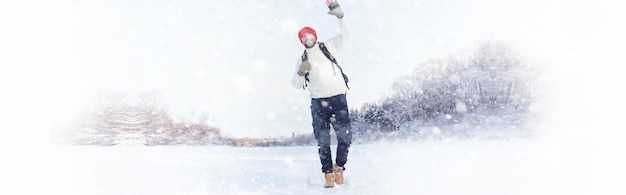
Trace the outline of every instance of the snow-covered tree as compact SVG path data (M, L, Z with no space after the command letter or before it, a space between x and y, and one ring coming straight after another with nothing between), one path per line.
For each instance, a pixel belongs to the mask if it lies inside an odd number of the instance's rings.
M166 108L161 102L158 93L151 92L138 95L137 98L128 98L128 96L117 94L101 94L92 108L86 110L78 121L78 124L74 125L66 131L54 130L52 132L63 135L67 139L76 144L85 145L166 145L179 144L200 145L220 142L221 137L220 133L220 129L207 125L208 118L205 114L193 122L175 122L168 113ZM72 133L65 133L68 131Z
M459 123L467 116L480 116L473 123L481 123L481 116L493 116L514 115L521 118L535 97L536 84L533 76L534 72L531 66L525 63L522 57L504 43L499 41L486 41L481 43L468 56L451 56L447 58L429 60L418 64L412 73L398 78L392 86L393 94L376 104L370 104L364 109L353 112L352 116L355 126L360 133L385 132L393 132L404 126L415 128L415 122L421 121L422 124L435 125L441 125Z

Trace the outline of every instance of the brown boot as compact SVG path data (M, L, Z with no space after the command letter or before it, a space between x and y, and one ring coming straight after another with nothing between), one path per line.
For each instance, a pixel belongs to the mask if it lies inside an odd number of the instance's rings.
M343 167L338 167L335 163L334 167L334 171L335 181L336 184L340 185L344 184L344 179L343 175L344 169Z
M333 173L326 173L325 176L325 182L324 187L327 188L333 188L335 183L334 181L334 177Z

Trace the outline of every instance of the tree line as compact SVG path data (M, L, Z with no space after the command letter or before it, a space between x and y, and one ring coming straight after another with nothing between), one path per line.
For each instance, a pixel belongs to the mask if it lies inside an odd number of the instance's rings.
M479 44L476 49L463 56L457 55L442 59L434 59L418 64L412 73L399 78L395 81L392 87L392 95L374 103L365 104L359 109L351 109L354 132L361 138L373 139L386 133L395 132L403 128L413 131L421 126L436 126L443 127L453 124L464 123L466 130L474 126L490 122L486 119L497 118L500 125L523 125L530 105L538 98L537 93L539 85L536 80L536 72L531 65L525 62L522 56L502 42L498 41L486 41Z
M90 108L86 108L70 125L57 126L50 129L51 142L56 144L109 146L124 145L146 146L163 145L223 145L239 147L295 146L300 145L311 145L315 143L314 137L310 134L293 135L289 137L271 138L230 138L222 136L220 128L210 125L208 114L201 114L196 118L175 120L169 114L158 93L152 92L133 96L102 92Z
M365 142L374 141L404 129L411 134L419 134L424 133L416 130L425 127L434 127L436 133L448 133L447 125L464 124L463 129L470 129L474 126L493 122L492 118L497 118L496 123L511 125L523 125L530 105L538 98L537 93L539 83L535 80L536 72L530 64L526 63L520 55L504 43L497 41L485 41L465 56L455 55L442 59L434 59L419 63L411 74L397 78L392 87L393 94L374 103L368 103L350 110L353 129L356 141ZM153 92L138 95L132 98L123 95L109 94L102 94L90 109L86 110L70 127L52 128L51 133L54 142L58 142L83 145L196 145L217 144L235 146L276 146L315 145L315 140L312 134L296 135L286 138L244 138L236 139L223 137L220 128L208 124L208 114L201 115L194 119L182 120L173 120L157 94Z

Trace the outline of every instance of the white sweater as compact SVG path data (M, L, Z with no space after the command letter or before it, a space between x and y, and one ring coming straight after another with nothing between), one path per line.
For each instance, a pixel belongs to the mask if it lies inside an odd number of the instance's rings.
M306 49L308 60L311 65L311 69L308 76L309 80L307 84L307 89L309 90L311 98L325 98L347 93L347 88L340 69L327 58L320 49L318 44L316 42L315 46ZM349 34L349 29L347 23L344 19L339 19L340 27L340 32L334 37L324 42L327 48L332 55L341 64L338 51L342 46L342 44ZM292 81L292 86L297 89L301 89L305 85L305 80L304 76L299 76L297 72L302 61L301 57L298 57Z

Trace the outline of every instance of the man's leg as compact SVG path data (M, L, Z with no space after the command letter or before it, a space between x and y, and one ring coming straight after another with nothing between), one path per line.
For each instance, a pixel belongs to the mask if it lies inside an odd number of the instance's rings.
M351 126L349 122L349 118L345 119L341 119L338 115L337 118L337 124L332 126L334 127L336 131L338 144L337 149L336 162L337 166L342 167L346 164L348 155L349 149L351 145L352 137ZM342 121L344 122L339 122Z
M311 103L312 123L314 131L314 135L318 143L318 151L320 159L322 166L322 172L327 173L332 173L333 171L331 150L330 149L330 125L328 108L326 100L318 99L313 99Z
M337 166L343 168L347 161L347 158L352 139L351 122L349 116L349 112L345 95L341 95L334 98L333 101L334 116L333 123L333 127L337 135L337 139L338 143L337 150L336 162Z
M352 134L350 130L350 125L345 126L340 124L336 124L338 125L333 125L336 129L338 144L337 149L336 160L336 164L334 168L335 183L341 185L345 183L344 175L345 165L347 161L348 154L351 142Z
M344 175L345 165L347 161L348 152L351 144L352 137L351 126L347 104L345 95L341 95L333 98L333 116L331 119L333 127L336 133L338 142L336 160L336 165L334 168L335 182L340 185L345 184Z

